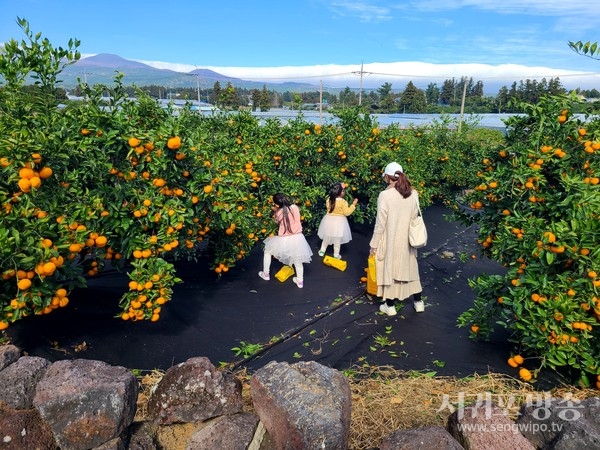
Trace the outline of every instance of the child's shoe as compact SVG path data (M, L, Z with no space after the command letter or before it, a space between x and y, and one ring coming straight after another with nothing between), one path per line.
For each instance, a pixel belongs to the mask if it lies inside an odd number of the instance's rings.
M293 277L292 280L297 286L299 288L303 288L303 279L300 279L296 277Z
M266 272L260 271L258 273L259 277L266 281L269 281L270 279L270 274Z
M339 255L334 255L332 256L336 259L341 259L341 255L337 254Z
M318 254L321 258L322 257L325 255L325 252L320 250L319 252L318 250Z

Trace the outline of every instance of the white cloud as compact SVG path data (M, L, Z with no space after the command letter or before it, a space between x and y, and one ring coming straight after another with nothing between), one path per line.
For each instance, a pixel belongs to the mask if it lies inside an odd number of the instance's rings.
M344 1L335 1L331 3L331 8L335 15L346 16L355 16L362 22L370 22L372 23L384 21L392 19L389 8L371 5L366 2Z
M559 0L505 0L501 1L493 0L425 0L421 1L414 1L410 3L409 9L427 12L450 10L470 7L470 8L503 14L521 14L549 16L576 16L580 18L592 15L597 16L600 11L600 3L583 0L573 0L569 1Z
M180 72L187 73L196 69L204 68L206 67L201 67L193 65L181 63L173 63L157 61L150 61L146 60L132 59L134 61L140 62L159 69L166 69L175 71Z
M385 82L391 83L397 89L403 88L409 80L418 86L432 82L440 84L447 79L466 77L473 78L474 81L481 81L486 85L509 85L513 82L527 79L536 80L558 78L567 89L597 87L600 83L600 73L564 70L538 66L532 67L514 64L491 65L487 64L436 64L420 62L396 62L392 63L371 63L363 65L362 84L364 89L377 89ZM289 81L309 83L317 85L321 82L326 86L337 88L351 87L356 88L360 87L361 69L360 65L325 65L303 66L261 67L231 67L197 66L186 64L176 64L152 61L139 61L154 67L186 72L199 68L209 69L226 76L247 80L271 82L284 82Z

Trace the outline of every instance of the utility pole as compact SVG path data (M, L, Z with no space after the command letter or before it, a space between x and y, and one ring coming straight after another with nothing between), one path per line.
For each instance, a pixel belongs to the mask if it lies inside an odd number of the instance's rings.
M199 81L200 75L198 71L198 67L196 66L195 65L196 69L197 73L196 72L197 87L198 105L199 110L200 110L201 98L200 94L200 90Z
M463 78L464 82L462 97L461 103L460 116L459 124L458 129L459 133L461 131L461 127L463 120L464 109L465 103L466 93L467 87L466 78Z
M201 98L200 93L199 78L199 74L197 74L197 90L198 102L198 106L200 109Z
M362 104L362 90L363 82L362 84L363 78L363 72L364 74L363 67L363 63L361 62L360 80L359 91L359 106L363 105Z
M323 83L321 79L320 81L320 88L319 107L319 124L321 124L322 118L322 111L323 93Z
M356 71L352 72L352 73L361 75L360 76L360 80L359 95L359 106L361 106L362 102L362 93L363 79L363 75L367 75L371 73L367 72L366 73L363 69L363 64L361 61L361 68L359 72Z

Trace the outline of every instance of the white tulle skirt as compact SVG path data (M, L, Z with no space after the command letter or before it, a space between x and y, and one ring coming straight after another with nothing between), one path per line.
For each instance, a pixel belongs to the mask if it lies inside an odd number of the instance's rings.
M324 244L328 245L337 244L341 245L350 242L352 239L351 231L347 217L345 216L332 215L326 214L321 221L317 234Z
M264 240L264 251L268 253L285 265L291 265L295 263L309 263L313 254L310 246L303 233L286 236L273 236L269 237Z

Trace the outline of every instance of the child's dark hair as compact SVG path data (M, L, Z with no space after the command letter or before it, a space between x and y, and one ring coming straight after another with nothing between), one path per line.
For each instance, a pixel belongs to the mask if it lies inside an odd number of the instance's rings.
M336 183L330 188L328 196L329 202L329 212L331 213L335 209L336 203L336 199L341 196L343 195L345 188L344 184L339 182L337 183Z
M284 229L291 234L291 227L290 222L289 215L294 213L289 209L292 204L286 195L282 193L276 193L273 197L273 201L276 205L280 207L282 211L282 220L284 225Z
M408 198L412 194L413 188L406 174L400 171L397 171L394 176L386 175L390 180L395 181L394 187L404 198Z

